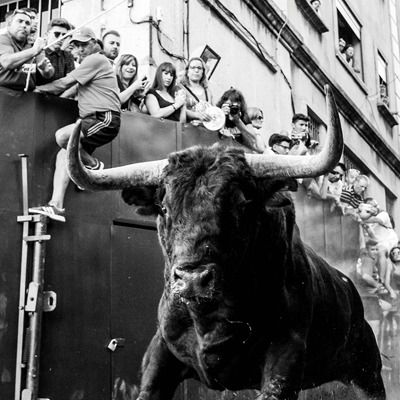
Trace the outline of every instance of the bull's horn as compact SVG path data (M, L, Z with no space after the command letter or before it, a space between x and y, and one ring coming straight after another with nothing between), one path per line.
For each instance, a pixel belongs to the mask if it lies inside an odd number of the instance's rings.
M158 185L162 171L168 162L167 159L148 162L137 163L120 167L94 171L88 169L83 166L80 156L79 148L80 146L79 142L81 121L79 119L75 126L67 147L67 164L68 172L72 180L80 187L89 190L116 190L134 186L149 185Z
M322 149L318 154L305 156L289 155L246 154L246 160L253 169L256 175L262 177L287 177L300 178L315 177L321 175L334 168L340 160L343 149L343 140L339 117L335 101L330 86L325 84L326 99L328 118L327 136Z

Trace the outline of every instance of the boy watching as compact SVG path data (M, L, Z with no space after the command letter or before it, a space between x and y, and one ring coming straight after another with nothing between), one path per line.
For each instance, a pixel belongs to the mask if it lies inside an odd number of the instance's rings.
M367 246L363 249L361 251L360 257L357 262L356 271L361 284L368 294L375 293L378 289L382 289L383 287L381 279L380 279L377 265L378 255L378 242L373 239L368 239L365 245Z
M373 330L376 338L378 337L379 329L379 324L381 316L381 310L379 302L378 294L383 294L387 293L379 276L377 264L378 256L378 242L372 239L366 240L366 248L361 250L360 258L357 261L356 274L358 285L357 285L364 307L365 317Z

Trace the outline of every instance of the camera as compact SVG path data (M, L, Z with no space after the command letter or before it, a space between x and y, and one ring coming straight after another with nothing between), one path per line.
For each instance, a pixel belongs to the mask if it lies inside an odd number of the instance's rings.
M230 106L230 115L234 116L235 115L239 114L240 110L240 106L236 103L235 103Z
M302 133L292 133L291 135L291 139L293 140L297 140L299 141L304 139L304 134Z

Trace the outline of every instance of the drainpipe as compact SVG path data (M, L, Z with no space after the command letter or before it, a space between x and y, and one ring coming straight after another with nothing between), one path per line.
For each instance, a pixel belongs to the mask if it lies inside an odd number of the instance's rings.
M153 50L152 52L153 46L153 18L151 14L149 17L149 49L148 53L149 55L149 59L152 60L153 58Z
M189 60L190 54L189 35L189 0L185 0L184 3L186 7L185 13L186 21L184 21L183 26L183 54L185 54L185 44L186 46L186 58L188 58Z

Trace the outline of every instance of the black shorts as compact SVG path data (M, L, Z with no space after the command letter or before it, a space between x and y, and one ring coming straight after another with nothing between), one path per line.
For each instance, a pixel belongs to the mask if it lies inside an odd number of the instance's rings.
M107 111L105 112L96 112L82 119L81 130L84 136L81 140L81 144L83 149L91 155L96 148L112 141L118 134L120 127L120 113L113 111Z

